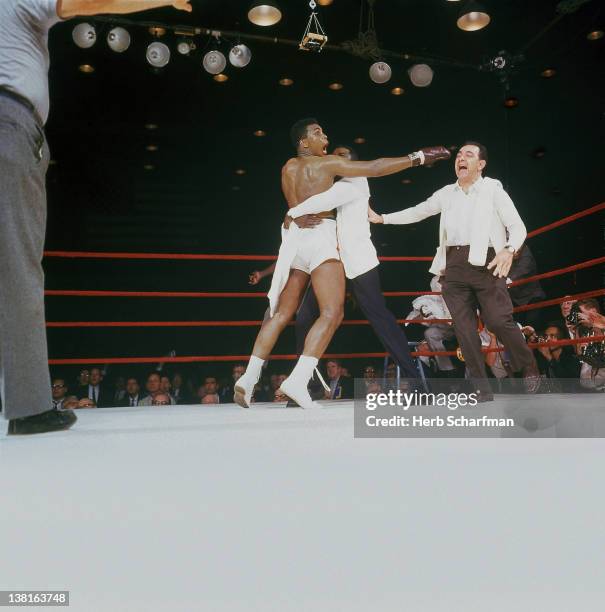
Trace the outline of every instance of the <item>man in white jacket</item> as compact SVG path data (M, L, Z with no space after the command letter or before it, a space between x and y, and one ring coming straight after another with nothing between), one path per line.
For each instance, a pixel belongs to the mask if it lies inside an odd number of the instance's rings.
M526 237L526 229L511 199L498 180L482 176L487 160L487 150L481 143L468 142L460 148L455 159L456 182L440 189L421 204L392 214L378 215L370 210L370 221L374 223L397 224L415 223L433 215L441 214L439 244L430 272L441 277L443 296L452 316L456 334L470 374L482 401L492 400L477 328L476 308L478 304L485 325L496 335L509 352L513 369L522 371L528 393L537 391L540 379L535 360L512 316L513 306L507 289L506 280L515 252L520 249Z
M315 214L335 207L337 212L337 232L339 253L354 295L361 309L383 345L400 368L403 378L417 378L418 372L410 353L406 335L387 306L382 292L378 270L379 262L371 237L368 216L369 187L367 177L343 178L328 190L309 198L289 211L288 216L297 219L306 214ZM312 287L309 288L296 316L297 352L301 353L307 333L317 316L319 309ZM351 147L339 145L331 153L355 161L359 158Z

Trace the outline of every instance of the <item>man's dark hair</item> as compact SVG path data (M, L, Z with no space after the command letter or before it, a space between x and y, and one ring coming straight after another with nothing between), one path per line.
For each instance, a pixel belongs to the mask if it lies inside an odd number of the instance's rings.
M342 367L342 361L336 358L330 358L326 360L326 365L329 363L335 363L337 366Z
M567 333L562 322L557 320L554 320L549 322L544 326L544 330L543 331L545 335L547 329L551 327L558 329L557 330L560 338L564 338L565 337Z
M307 130L308 126L318 123L317 119L310 117L301 119L294 123L290 129L290 133L291 141L294 147L294 148L298 150L298 146L301 139L305 138L307 135Z
M468 146L466 145L474 146L478 147L479 151L479 158L480 160L484 160L487 165L488 159L488 155L487 148L482 144L476 141L467 141L461 146Z
M140 387L140 384L138 378L134 376L128 376L126 380L126 384L127 383L132 380L134 380Z
M358 161L359 157L357 153L354 148L349 145L342 144L338 144L332 149L334 150L338 148L343 148L347 149L350 153L350 157L352 161Z
M150 372L149 373L146 380L148 380L153 376L157 375L160 380L161 380L161 373L156 370Z

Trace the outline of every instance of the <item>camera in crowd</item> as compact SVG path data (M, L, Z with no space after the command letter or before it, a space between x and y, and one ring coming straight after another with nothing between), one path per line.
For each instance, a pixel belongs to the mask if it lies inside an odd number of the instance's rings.
M581 321L579 316L581 311L579 306L577 302L572 305L569 315L567 315L566 320L569 323L573 325L579 325Z

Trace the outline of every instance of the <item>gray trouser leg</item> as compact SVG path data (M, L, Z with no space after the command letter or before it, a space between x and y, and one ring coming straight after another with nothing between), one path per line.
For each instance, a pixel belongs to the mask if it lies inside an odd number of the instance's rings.
M425 328L424 336L431 351L445 351L446 349L443 343L444 340L456 337L452 326L441 324L435 324ZM450 358L446 356L434 356L440 371L450 371L455 369Z
M38 414L52 408L44 309L44 278L41 263L43 252L46 222L46 204L45 177L49 159L49 155L43 131L26 109L16 102L0 96L0 390L5 418L10 419Z

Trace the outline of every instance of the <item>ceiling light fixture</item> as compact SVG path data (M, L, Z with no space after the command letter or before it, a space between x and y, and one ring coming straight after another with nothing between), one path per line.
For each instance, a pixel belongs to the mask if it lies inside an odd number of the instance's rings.
M293 85L294 81L291 78L285 77L279 80L279 84L283 86L289 86Z
M147 47L146 56L147 62L153 67L157 69L165 67L170 62L170 50L166 44L157 41L152 43Z
M251 50L247 46L243 44L238 44L231 48L229 55L229 60L231 64L235 67L240 68L246 67L250 63L252 56Z
M208 52L204 55L203 62L203 66L206 71L212 75L216 75L223 72L226 66L227 62L225 57L222 52L217 50L213 50Z
M256 130L253 134L257 137L262 137L266 136L266 132L264 130L258 129L260 130Z
M354 139L354 143L357 144L364 144L366 141L367 140L363 137L357 137Z
M555 76L557 71L553 68L546 68L541 72L541 76L544 78L551 78Z
M490 16L482 5L474 0L468 0L461 9L457 22L457 26L462 30L468 32L481 30L489 24L491 20Z
M79 71L85 74L91 74L95 72L95 67L89 64L83 64L78 67Z
M504 101L504 106L507 108L516 108L519 104L519 99L513 96L508 96Z
M392 75L392 71L390 66L386 62L379 61L372 64L369 70L369 75L371 80L375 83L379 84L383 84L389 81Z
M601 30L596 30L589 32L587 35L587 39L590 41L595 41L600 39L604 37L604 32Z
M96 31L94 27L88 23L81 23L74 27L72 34L72 38L75 44L82 49L86 49L91 47L95 44L97 36L96 35Z
M397 96L403 95L405 92L403 88L399 87L395 87L391 90L391 94Z
M334 82L328 85L329 89L334 91L338 91L343 89L343 84L336 82Z
M433 79L434 73L430 66L426 64L414 64L408 71L409 78L413 85L417 87L426 87L430 85Z
M282 17L282 13L277 2L270 0L255 0L252 4L248 12L248 19L257 26L266 27L274 25L280 21Z
M228 75L227 75L223 73L219 73L219 74L213 76L213 79L217 82L221 83L225 82L229 79Z
M107 43L111 50L117 53L121 53L125 51L130 47L131 39L129 32L125 29L121 27L115 27L107 34Z

